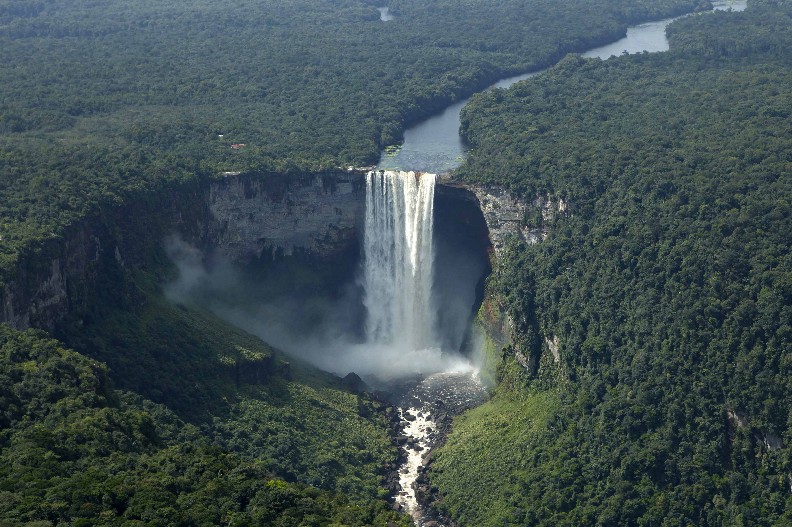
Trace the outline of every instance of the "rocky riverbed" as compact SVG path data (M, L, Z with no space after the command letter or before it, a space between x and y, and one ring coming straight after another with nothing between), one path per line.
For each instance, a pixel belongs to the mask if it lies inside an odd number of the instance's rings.
M483 403L487 397L487 391L475 371L435 373L426 377L402 380L387 387L387 397L397 405L391 416L396 442L402 451L397 469L390 479L389 486L395 493L395 507L410 515L417 527L450 527L454 524L448 519L438 516L431 506L436 497L428 480L427 472L432 460L430 452L444 441L454 416L467 409Z

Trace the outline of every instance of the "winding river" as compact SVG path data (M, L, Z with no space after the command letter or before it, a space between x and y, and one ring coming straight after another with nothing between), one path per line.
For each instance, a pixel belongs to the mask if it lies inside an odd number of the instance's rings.
M442 112L406 130L403 143L395 155L382 152L378 169L397 170L411 170L438 173L445 173L461 165L465 154L465 147L459 135L461 109L470 101L466 99L448 107ZM665 29L676 17L647 23L628 28L626 37L607 45L592 49L582 54L582 57L606 59L626 53L657 52L668 50L669 45L665 35ZM718 0L713 2L714 10L726 10L741 11L746 8L747 0ZM506 78L487 88L507 88L517 82L539 75L546 69Z
M404 392L396 403L401 423L402 462L399 471L399 482L402 489L395 499L402 510L410 514L418 527L448 525L445 520L432 515L425 510L420 495L426 496L431 486L425 479L427 455L443 438L442 430L450 426L452 416L485 400L487 391L474 373L436 373L417 382ZM426 120L407 130L400 150L394 156L383 152L377 169L390 170L410 170L440 173L447 172L461 165L466 151L459 136L460 112L468 99L448 107L441 113ZM628 28L626 37L608 45L592 49L582 54L583 57L605 59L624 54L667 51L669 46L664 29L676 18L670 18ZM746 0L720 0L713 2L715 10L743 11L746 7ZM504 79L487 88L506 88L517 82L539 75L546 69ZM382 21L390 20L387 10L381 8Z

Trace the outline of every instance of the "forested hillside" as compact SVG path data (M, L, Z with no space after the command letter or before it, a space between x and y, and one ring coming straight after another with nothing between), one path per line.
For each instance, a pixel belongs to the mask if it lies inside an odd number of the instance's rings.
M458 2L453 0L401 0L390 4L396 19L383 24L374 3L366 0L243 0L234 2L154 0L75 2L67 0L0 0L0 270L0 284L6 281L20 252L32 250L42 239L58 237L64 226L81 219L89 209L112 206L136 193L151 191L185 178L209 177L223 171L255 170L294 171L376 162L381 147L397 142L405 126L502 76L553 63L566 53L618 37L629 22L695 9L699 0L576 0L560 3L553 0L515 0Z
M460 419L433 468L433 481L445 496L442 506L464 525L786 525L791 523L790 276L790 22L790 3L756 0L744 15L724 13L687 19L671 27L672 53L600 62L571 58L540 79L478 97L463 118L466 137L475 149L460 178L505 186L526 199L545 193L567 199L571 211L550 226L550 237L538 246L510 246L489 286L517 324L517 347L540 360L539 372L524 372L507 352L495 400ZM392 0L393 21L382 23L373 0L122 1L0 0L0 289L57 242L66 228L177 186L199 186L225 170L293 174L375 162L381 147L397 142L405 126L505 75L533 69L622 34L628 23L708 7L698 0ZM118 275L102 276L94 304L60 322L58 343L39 331L20 332L0 325L0 525L407 525L407 519L389 509L381 478L395 460L385 405L351 391L338 379L287 359L264 343L206 313L164 300L160 287L173 271L163 253L139 255L144 269L115 265ZM160 216L138 222L154 229L131 232L135 221L106 221L119 239L159 237ZM556 337L560 347L557 363L544 346ZM131 246L153 248L158 239Z
M792 524L792 163L792 2L771 0L752 0L744 13L721 12L686 18L670 26L671 52L598 61L571 56L547 74L503 90L478 95L464 111L462 128L473 149L459 176L471 182L502 185L528 200L546 194L567 200L568 210L549 225L549 238L534 245L515 243L505 252L491 283L520 332L515 347L539 360L538 372L526 372L507 349L499 371L501 382L495 400L457 420L447 446L440 452L430 477L445 498L440 504L464 525L563 525L715 526ZM531 225L541 221L541 215L524 219Z
M21 334L0 325L0 525L92 525L322 525L377 526L408 525L387 507L387 503L359 497L353 502L338 492L322 491L315 486L287 482L272 473L274 457L237 454L220 445L204 429L186 423L164 405L158 405L132 393L114 389L105 365L63 348L40 332L30 330ZM307 395L308 404L338 405L338 414L326 407L327 425L341 416L345 395L338 393L328 400L326 393L313 400ZM289 448L283 437L267 437L279 448ZM268 390L295 391L280 381ZM250 434L249 422L234 433ZM316 468L333 468L327 459ZM279 427L277 420L271 419L264 426ZM328 392L328 388L317 387L316 392Z
M549 63L566 51L618 35L630 20L693 9L691 0L645 1L574 1L561 12L549 2L514 0L492 6L489 2L403 1L391 6L397 18L384 25L373 4L358 0L233 2L0 0L0 287L43 259L69 225L104 216L132 201L192 181L200 182L223 171L247 170L293 172L375 161L381 147L397 141L405 125L502 75ZM62 322L61 335L75 352L39 333L0 328L0 522L4 525L118 525L404 525L405 518L389 510L381 478L395 459L382 404L349 392L337 379L285 360L264 344L206 314L164 301L158 285L169 273L160 253L136 258L153 266L145 272L129 268L124 276L102 276L89 310ZM115 232L116 236L140 239L153 232Z

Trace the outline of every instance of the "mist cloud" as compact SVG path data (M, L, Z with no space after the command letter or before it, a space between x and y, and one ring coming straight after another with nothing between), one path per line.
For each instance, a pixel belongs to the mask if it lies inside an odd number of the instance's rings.
M272 346L290 355L306 361L324 370L341 375L354 372L363 377L386 380L418 374L426 374L444 371L466 371L472 369L469 361L457 353L444 352L439 348L412 350L365 342L362 329L363 310L359 285L354 282L340 286L338 295L304 292L284 293L283 283L271 288L266 280L257 283L230 262L215 258L209 261L202 252L175 235L165 239L166 252L178 270L178 278L164 286L166 296L173 301L206 309L232 324L259 337Z

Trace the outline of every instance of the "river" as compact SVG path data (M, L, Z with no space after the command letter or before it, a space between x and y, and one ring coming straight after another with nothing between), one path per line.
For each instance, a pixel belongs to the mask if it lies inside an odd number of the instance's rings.
M475 372L447 372L432 375L400 387L392 386L401 424L399 442L403 451L399 474L399 482L402 489L395 499L404 512L410 514L418 527L428 525L441 527L449 524L445 519L434 516L424 507L426 498L431 499L431 487L426 477L427 454L444 439L444 433L450 426L452 417L465 409L481 404L486 398L486 389L479 381ZM420 123L406 131L403 145L396 155L383 154L378 169L389 170L411 170L440 173L454 169L462 163L465 150L459 136L460 112L468 99L446 108L443 112ZM611 44L586 51L582 56L604 60L627 53L655 52L666 51L669 47L664 30L675 18L628 27L627 36ZM746 0L735 1L721 0L713 3L715 10L743 11L746 7ZM517 82L539 75L546 69L501 80L488 88L506 88Z
M427 453L443 440L442 430L448 426L453 415L484 401L487 392L473 373L440 373L428 377L401 391L397 403L401 420L403 459L399 472L399 479L402 490L396 498L401 509L412 516L417 526L447 524L443 519L427 515L419 495L426 497L428 482L422 480ZM382 154L378 170L412 170L439 173L447 172L459 166L464 159L465 149L459 135L460 112L468 99L448 107L441 113L410 128L405 132L403 145L395 155ZM605 60L624 54L667 51L669 47L664 30L675 18L628 27L627 36L611 44L586 51L581 56ZM504 79L487 88L506 88L517 82L539 75L546 69ZM746 7L746 0L713 2L715 10L743 11Z
M382 152L378 169L397 170L411 170L438 173L444 173L460 166L464 159L465 147L459 135L461 109L470 101L466 99L450 106L440 113L425 120L406 130L403 143L395 155ZM676 17L663 20L646 23L628 28L626 37L607 45L590 50L582 54L582 57L606 59L626 53L658 52L668 50L669 46L664 30ZM510 87L514 83L542 74L546 69L510 77L499 81L486 89ZM714 10L726 10L741 11L746 8L746 0L720 0L713 2Z

